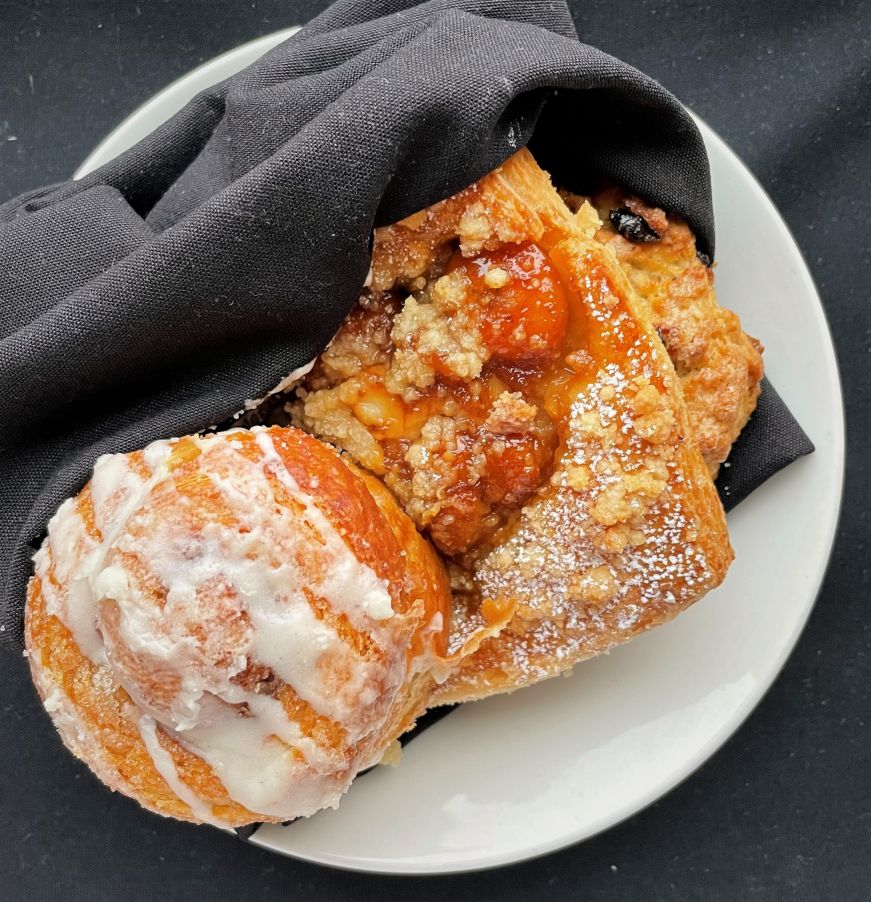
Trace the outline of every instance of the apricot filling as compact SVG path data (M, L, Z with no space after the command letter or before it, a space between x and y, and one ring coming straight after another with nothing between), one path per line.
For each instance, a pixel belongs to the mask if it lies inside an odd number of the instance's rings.
M449 243L427 277L417 277L387 291L368 290L287 407L295 423L348 451L361 465L380 475L411 517L444 554L467 563L484 554L513 515L547 482L558 458L569 404L587 377L586 326L582 304L574 303L556 266L540 243L510 243L466 257Z

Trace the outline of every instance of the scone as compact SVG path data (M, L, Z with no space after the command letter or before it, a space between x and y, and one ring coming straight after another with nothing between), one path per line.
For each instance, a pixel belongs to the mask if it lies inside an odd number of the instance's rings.
M275 428L157 442L139 452L101 457L88 485L59 509L37 554L26 607L26 647L35 684L66 745L108 785L160 814L223 826L292 819L336 804L358 770L376 761L428 704L435 672L444 665L451 604L443 565L381 484L340 459L332 449L297 430Z
M296 425L338 446L381 479L446 559L454 590L450 647L459 647L470 633L510 612L508 627L484 642L434 694L435 702L464 700L513 689L553 675L674 616L721 581L732 558L723 512L689 421L675 370L647 312L611 249L595 238L600 222L591 206L574 216L525 149L469 189L376 234L370 278L360 302L286 408Z

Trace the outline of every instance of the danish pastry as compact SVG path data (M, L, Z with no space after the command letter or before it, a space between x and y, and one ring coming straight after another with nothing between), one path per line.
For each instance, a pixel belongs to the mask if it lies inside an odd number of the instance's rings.
M326 350L289 390L284 384L242 422L263 419L279 424L154 443L143 451L100 458L90 483L52 518L29 587L24 633L34 682L65 743L107 784L161 814L224 826L292 819L335 804L359 770L377 761L426 707L504 692L547 678L675 616L722 580L733 555L712 477L754 406L762 370L758 345L742 333L736 316L720 308L687 226L612 188L589 199L559 194L525 149L473 186L375 235L372 268L360 300Z
M66 745L111 787L163 815L226 826L294 818L336 804L358 770L376 761L424 709L446 647L451 602L443 566L386 490L319 441L291 428L274 428L156 442L138 453L100 457L89 485L60 508L37 555L26 608L26 643L33 679Z
M713 477L757 405L763 371L760 343L743 332L738 315L716 303L713 271L697 257L694 237L685 222L613 187L593 196L592 202L602 221L595 238L608 246L614 253L644 306L678 373L692 431ZM644 229L641 241L631 229Z
M369 284L358 305L301 385L287 410L297 425L349 452L360 465L379 475L420 529L424 530L447 559L455 598L450 643L459 643L498 612L513 611L508 627L483 643L435 693L436 702L461 701L519 687L557 673L674 616L721 581L732 557L723 512L692 430L676 373L644 305L609 247L595 236L602 223L589 203L573 215L525 149L469 189L376 234Z

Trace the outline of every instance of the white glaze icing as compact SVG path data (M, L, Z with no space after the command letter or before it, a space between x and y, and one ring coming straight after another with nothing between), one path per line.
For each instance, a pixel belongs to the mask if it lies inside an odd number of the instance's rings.
M213 701L205 706L207 714L197 727L180 735L180 740L210 765L233 799L252 811L279 818L287 818L290 811L296 816L307 816L324 807L334 807L351 779L343 773L339 757L303 736L297 724L288 718L279 701L267 696L250 693L244 696L253 716L241 717ZM293 747L304 754L304 760L297 759L292 752Z
M68 627L84 655L100 666L105 663L136 704L139 732L159 774L200 820L218 823L210 811L179 778L170 754L157 741L156 724L211 766L233 800L256 813L276 817L306 815L337 802L363 759L382 753L377 738L406 675L404 618L395 616L388 585L356 557L334 526L291 476L267 432L259 429L255 440L263 460L249 461L230 433L193 439L209 463L204 467L233 515L231 523L211 522L196 535L182 531L185 498L177 496L178 517L168 507L159 518L149 513L148 495L174 477L165 465L173 443L156 442L143 453L149 478L132 471L127 455L104 456L98 461L90 489L102 542L88 535L75 502L66 502L49 524L48 542L35 559L48 609ZM306 736L277 699L239 684L250 661L276 675L319 715L339 724L345 731L345 746L360 743L356 765L348 762L344 748L323 747ZM303 586L370 638L379 653L370 659L346 644L331 624L316 617ZM114 552L134 552L167 590L163 606L156 605ZM269 476L278 481L297 509L279 504ZM116 628L107 630L101 619L106 602L117 612ZM46 577L50 562L65 591L58 591ZM169 701L152 683L168 680L173 688ZM141 684L143 671L152 682Z
M180 778L172 755L161 745L157 733L157 725L154 719L144 714L139 720L138 727L141 738L157 770L178 798L188 805L195 817L204 822L210 822L216 825L221 825L220 819L216 818L210 805L206 803Z
M267 430L255 430L257 434L256 441L272 471L295 500L304 506L306 519L314 526L328 547L328 552L333 559L333 564L320 588L336 609L348 615L354 625L360 627L366 626L364 618L385 619L394 616L390 596L386 585L376 575L369 566L358 561L342 538L316 505L313 498L303 491L287 470L276 451L272 439Z

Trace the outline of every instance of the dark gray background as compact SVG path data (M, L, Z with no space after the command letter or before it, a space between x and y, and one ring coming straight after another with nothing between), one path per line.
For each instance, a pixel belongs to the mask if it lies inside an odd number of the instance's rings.
M540 860L485 874L419 880L352 875L279 858L211 830L165 821L108 792L64 751L35 698L21 660L0 659L0 896L14 900L385 899L492 899L697 900L867 900L871 895L871 631L868 614L869 407L871 206L868 195L871 172L871 5L862 1L740 2L571 2L582 39L628 61L660 80L710 123L748 163L785 215L815 275L838 347L848 415L848 476L842 520L829 575L807 630L777 683L738 734L698 773L656 805L598 838ZM133 3L126 0L0 0L0 201L43 183L65 179L106 132L153 93L197 64L246 40L310 18L327 3L202 0ZM796 367L810 365L796 348Z

